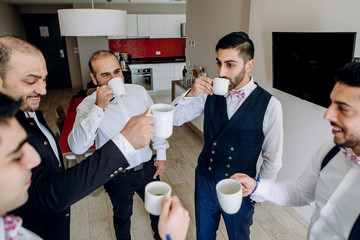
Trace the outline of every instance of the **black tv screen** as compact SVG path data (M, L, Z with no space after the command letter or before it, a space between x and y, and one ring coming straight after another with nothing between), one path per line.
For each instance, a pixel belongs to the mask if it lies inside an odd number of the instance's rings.
M330 93L334 85L335 70L344 64L353 61L356 33L352 32L272 32L273 68L273 87L282 91L324 107L328 107L330 103Z

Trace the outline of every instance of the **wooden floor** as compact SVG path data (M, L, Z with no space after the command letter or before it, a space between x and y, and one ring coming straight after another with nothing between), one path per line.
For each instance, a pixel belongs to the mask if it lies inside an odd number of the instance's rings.
M167 152L167 171L161 176L161 180L169 183L172 187L172 195L178 195L184 206L190 211L191 220L187 236L187 240L195 240L194 203L193 197L194 193L194 170L196 166L197 159L203 145L202 139L191 130L187 125L178 127L174 127L174 134L168 139L170 146ZM71 240L100 240L115 239L115 236L112 224L112 205L107 195L101 188L75 204L71 208L72 212L71 219ZM251 228L251 239L258 240L268 240L272 239L283 240L287 240L306 239L307 228L308 224L296 211L291 208L280 207L270 203L261 203L255 207L254 222ZM53 131L57 131L55 120L55 109L58 104L62 104L66 112L70 98L76 93L78 89L68 90L49 90L47 96L43 97L41 107L44 111L44 115ZM149 217L140 198L136 194L134 199L131 234L133 240L152 240L152 235ZM226 229L222 220L217 235L217 240L223 240L227 239ZM170 103L170 95L152 97L155 103Z

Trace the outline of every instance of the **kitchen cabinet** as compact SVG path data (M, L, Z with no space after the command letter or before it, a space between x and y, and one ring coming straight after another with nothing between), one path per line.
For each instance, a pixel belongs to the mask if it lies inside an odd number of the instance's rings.
M186 15L180 14L152 14L149 19L150 27L150 38L172 38L181 37L180 24L186 22Z
M137 37L138 35L138 26L137 15L135 14L127 14L127 37Z
M165 32L165 15L162 15L154 14L149 16L151 17L149 18L150 22L149 21L150 27L150 38L161 38L165 37L166 33Z
M137 17L137 22L138 36L141 37L149 37L150 35L150 23L149 25L150 19L150 15L146 14L138 14Z
M112 39L135 38L177 38L181 37L181 32L180 28L181 24L186 22L186 14L127 14L127 36L110 36L107 38Z
M174 80L178 80L183 78L182 73L182 72L184 68L185 65L186 67L186 63L184 62L180 62L178 63L174 63L175 69L174 76Z
M166 37L181 37L181 23L185 23L186 21L186 15L175 14L173 15L165 15L165 31Z

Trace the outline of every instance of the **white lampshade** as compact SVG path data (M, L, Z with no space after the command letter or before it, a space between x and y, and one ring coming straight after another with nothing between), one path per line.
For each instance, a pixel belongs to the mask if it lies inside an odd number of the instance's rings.
M61 9L63 10L58 10L58 14L61 34L63 36L105 36L122 35L126 35L127 31L127 12L122 10L102 9Z

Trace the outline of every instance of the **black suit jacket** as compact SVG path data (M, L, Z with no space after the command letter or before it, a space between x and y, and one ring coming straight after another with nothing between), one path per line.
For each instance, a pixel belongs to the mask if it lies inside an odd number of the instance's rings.
M129 164L121 152L111 140L101 148L96 151L88 158L75 166L65 170L63 166L63 161L58 142L57 147L59 151L60 160L60 164L50 145L48 140L39 128L33 118L25 118L24 112L19 112L16 117L27 132L29 136L29 142L39 153L41 157L41 164L32 170L32 181L29 190L29 199L25 205L11 212L23 218L23 226L37 234L44 239L60 239L62 240L70 238L70 206L90 193L108 181L122 170L129 166ZM52 133L45 120L41 112L36 112L39 121Z

